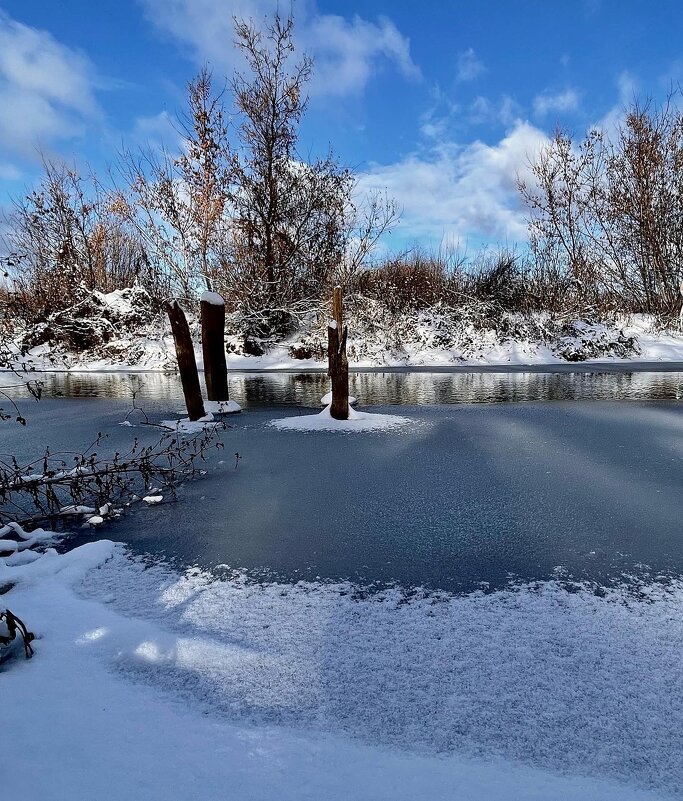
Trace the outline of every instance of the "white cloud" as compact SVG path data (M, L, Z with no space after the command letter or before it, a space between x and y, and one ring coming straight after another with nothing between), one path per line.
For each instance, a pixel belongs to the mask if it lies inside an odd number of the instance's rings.
M626 107L633 102L637 94L638 85L636 81L632 75L624 70L617 79L618 101L605 115L590 127L602 131L610 137L614 137L625 120Z
M559 93L544 93L537 95L534 99L533 104L534 114L539 117L547 116L550 113L565 113L574 111L578 108L580 97L578 92L571 88Z
M155 150L161 150L165 148L181 150L185 139L177 123L169 113L165 110L155 115L139 117L135 121L133 131L133 139L143 146L148 146Z
M547 138L540 130L526 122L518 121L496 145L489 145L479 141L463 146L452 143L441 143L426 154L412 154L394 164L373 166L360 177L361 191L384 190L404 209L399 233L406 240L422 238L438 241L459 242L473 239L512 243L526 240L525 211L516 186L518 176L529 179L529 164Z
M471 81L485 71L485 66L477 57L473 48L469 49L458 54L456 79L460 82Z
M473 124L501 124L509 128L520 116L521 109L519 105L513 98L508 95L504 95L494 102L483 96L476 97L467 110L468 114L468 121Z
M14 164L7 162L0 162L0 180L9 181L14 181L19 180L22 176L22 172Z
M0 107L5 111L0 117L0 144L4 150L20 156L33 158L38 147L44 147L56 140L69 139L83 130L84 122L99 113L93 92L94 69L86 57L58 42L47 32L33 28L16 21L0 10Z
M408 78L418 78L421 72L411 59L409 41L387 17L380 17L375 21L369 21L357 15L350 19L335 15L317 13L312 3L301 3L296 8L296 37L299 45L314 57L316 69L311 91L315 94L342 95L361 93L375 72L384 64L392 65ZM149 20L161 31L172 36L188 47L191 55L198 63L209 61L213 67L229 72L241 65L240 55L234 46L233 17L251 18L257 21L279 8L276 0L141 0Z
M312 89L314 93L342 95L359 93L364 89L376 68L378 60L394 63L405 77L413 79L420 76L419 70L411 60L409 42L389 19L382 17L373 23L356 16L350 21L338 16L320 15L312 19L302 32L303 43L311 52L315 60L315 74Z

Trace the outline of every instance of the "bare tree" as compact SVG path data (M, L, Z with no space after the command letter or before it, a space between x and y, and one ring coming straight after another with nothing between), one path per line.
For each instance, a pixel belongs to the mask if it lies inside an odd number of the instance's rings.
M233 100L241 122L237 130L238 142L232 156L232 196L233 232L225 257L225 279L229 286L240 287L244 304L253 310L280 307L309 295L318 296L343 258L345 208L353 182L352 173L339 167L331 156L308 162L297 154L298 128L306 109L305 87L312 74L312 60L305 54L298 63L293 63L292 19L277 15L264 32L251 22L235 19L236 45L245 56L248 71L234 75L232 82Z
M227 116L222 100L222 92L214 93L211 73L205 67L187 87L188 105L187 115L179 121L178 133L182 140L181 153L174 153L163 145L159 153L149 149L137 154L126 150L121 156L119 168L128 189L114 192L112 205L119 215L135 227L151 256L171 279L173 294L192 299L200 286L210 287L211 276L215 274L225 238L226 211L230 182L230 152Z
M551 263L558 277L569 281L572 291L586 301L636 311L671 314L677 309L679 280L683 263L683 116L671 99L660 108L652 109L650 104L632 103L613 139L603 131L591 130L578 145L568 136L558 132L532 165L535 184L520 183L519 187L531 211L529 225L532 245L539 270Z

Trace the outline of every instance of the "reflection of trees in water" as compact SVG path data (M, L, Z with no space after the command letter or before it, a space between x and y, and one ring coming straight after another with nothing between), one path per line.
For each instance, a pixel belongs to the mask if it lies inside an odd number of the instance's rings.
M290 404L308 406L319 406L321 397L329 390L329 380L324 373L304 373L298 374L276 373L274 374L238 374L230 376L230 388L231 396L244 406Z
M372 372L350 374L350 391L363 404L401 405L506 402L541 400L676 399L683 397L683 373L624 372L620 373L463 372L451 373ZM131 398L134 391L139 399L179 400L183 396L178 376L159 373L129 374L46 373L40 375L46 397L82 397ZM244 407L281 404L318 407L322 396L331 388L325 372L311 373L231 373L229 380L231 396ZM28 395L25 389L17 388L16 397Z
M683 373L471 373L388 373L356 374L351 377L352 394L356 395L362 403L411 404L435 404L513 402L541 400L632 399L677 399L683 379Z
M182 389L178 378L172 374L150 373L53 373L37 374L44 385L43 393L45 397L81 397L132 398L134 392L137 398L172 399L182 398Z

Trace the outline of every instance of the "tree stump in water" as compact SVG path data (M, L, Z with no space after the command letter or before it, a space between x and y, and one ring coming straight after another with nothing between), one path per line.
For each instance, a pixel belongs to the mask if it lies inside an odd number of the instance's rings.
M332 400L330 411L332 418L345 421L349 416L349 405L348 401L349 393L348 363L346 351L347 336L348 330L343 324L343 317L341 287L335 287L333 298L333 313L335 319L330 321L328 328L328 353L329 373L332 383Z
M166 304L166 309L170 322L173 335L178 365L189 419L193 421L204 417L205 413L193 345L185 314L176 300Z
M223 298L215 292L204 292L200 300L201 313L202 347L204 366L204 376L207 389L207 398L212 401L229 401L226 358L224 341L225 319L225 306Z

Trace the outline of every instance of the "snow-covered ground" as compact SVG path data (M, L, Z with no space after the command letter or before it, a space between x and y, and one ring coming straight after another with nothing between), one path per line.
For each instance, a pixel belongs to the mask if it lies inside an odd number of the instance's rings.
M352 368L385 367L438 367L494 365L549 365L569 362L666 362L683 361L683 332L661 329L652 317L637 315L607 324L573 321L562 334L556 323L538 317L532 324L520 317L515 336L495 330L462 325L456 330L451 319L439 314L419 314L382 327L375 324L355 331L352 322L348 342L349 363ZM161 319L156 324L141 328L136 335L122 328L103 345L77 353L48 342L32 347L23 358L16 354L16 365L27 364L38 370L101 371L157 371L175 369L175 355L172 337ZM285 341L271 346L261 356L245 355L236 338L229 338L233 352L229 353L228 364L231 370L325 369L325 361L296 357L312 350L324 351L320 330L297 333ZM203 368L201 347L197 343L196 356L199 369ZM118 311L122 302L117 295L113 309ZM530 339L532 331L546 339Z
M0 558L0 585L15 584L2 600L38 634L33 661L17 659L2 666L3 798L54 801L84 799L107 801L190 799L399 801L403 799L622 801L680 798L683 784L682 586L613 590L601 598L585 588L571 593L552 583L485 595L404 595L398 588L360 599L348 585L253 585L239 578L220 582L195 569L182 575L130 559L121 546L100 540L60 556L50 552L31 563L9 566Z

